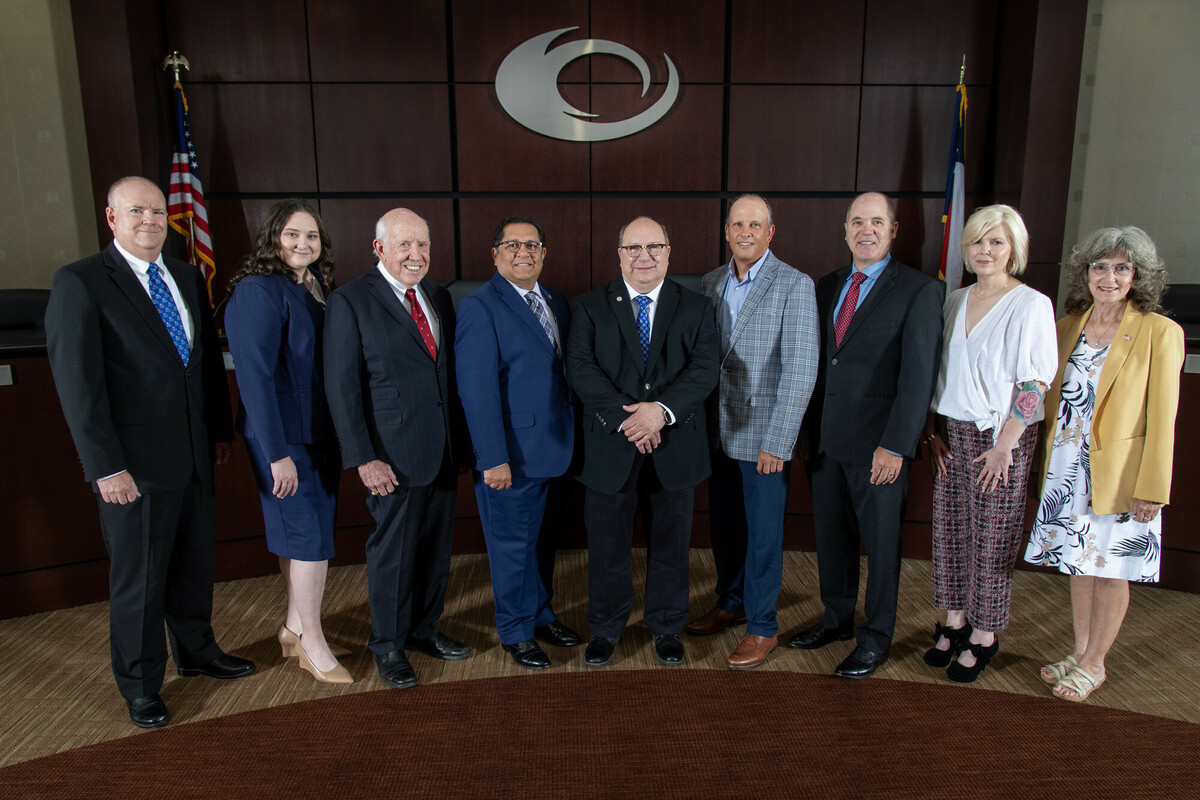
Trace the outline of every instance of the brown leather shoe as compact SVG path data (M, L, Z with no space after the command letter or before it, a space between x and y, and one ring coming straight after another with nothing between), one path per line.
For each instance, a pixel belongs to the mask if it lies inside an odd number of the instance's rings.
M686 631L693 635L709 635L717 633L731 625L747 623L744 611L733 613L727 612L715 606L712 610L694 620L686 626Z
M727 659L727 666L732 669L753 669L766 661L768 654L776 648L778 636L765 637L747 634Z

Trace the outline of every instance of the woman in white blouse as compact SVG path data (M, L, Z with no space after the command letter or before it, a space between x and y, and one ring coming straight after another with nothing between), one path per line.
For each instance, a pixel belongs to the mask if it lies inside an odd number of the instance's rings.
M944 348L935 392L925 441L934 471L933 544L934 601L946 614L946 622L935 626L934 645L923 658L931 666L946 667L949 680L972 683L998 651L996 632L1007 628L1011 595L1011 578L1022 537L1026 487L1037 438L1037 422L1043 418L1042 399L1057 370L1055 323L1050 299L1014 278L1025 270L1029 237L1020 215L1008 205L995 205L977 209L964 226L961 249L966 268L977 275L977 283L949 294L944 307Z

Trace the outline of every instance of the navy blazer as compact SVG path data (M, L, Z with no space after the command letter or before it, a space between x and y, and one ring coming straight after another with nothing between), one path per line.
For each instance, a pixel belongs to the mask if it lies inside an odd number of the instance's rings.
M711 473L704 403L717 384L720 359L719 335L711 301L667 278L663 282L654 319L647 361L644 365L633 308L622 278L578 297L567 350L567 375L584 408L584 462L580 482L605 494L617 494L629 476L637 450L618 429L629 414L621 406L644 401L662 402L677 416L674 424L662 429L662 442L654 452L654 465L662 485L669 490L689 489Z
M455 312L448 292L430 279L421 280L420 286L430 301L440 326L437 359L432 358L411 316L375 265L365 274L332 292L327 301L324 346L326 394L341 448L343 467L350 469L377 459L391 465L401 486L423 486L431 484L439 473L447 445L455 463L465 463L469 445L456 386L452 343L455 329Z
M822 335L817 385L806 418L811 450L848 463L870 464L877 446L913 459L919 436L926 419L940 363L943 336L942 309L945 284L899 263L893 256L853 316L840 346L834 343L834 314L841 288L853 265L848 265L820 279L815 292Z
M325 309L304 286L280 274L248 276L238 283L226 305L224 321L230 351L233 355L240 398L236 429L245 436L257 440L271 463L288 457L288 444L314 444L332 442L335 436L324 391L322 344Z
M227 379L203 277L196 267L173 258L162 257L186 303L195 329L188 364L184 365L152 300L125 259L112 243L101 252L64 267L56 273L46 313L48 354L60 400L88 482L128 470L142 492L182 490L193 478L212 480L211 442L233 439Z
M458 387L474 450L475 469L484 470L508 463L514 477L553 478L567 472L574 450L574 412L563 360L522 295L498 273L488 283L460 301L457 311L455 353ZM539 287L557 323L564 348L570 328L570 309L563 294Z

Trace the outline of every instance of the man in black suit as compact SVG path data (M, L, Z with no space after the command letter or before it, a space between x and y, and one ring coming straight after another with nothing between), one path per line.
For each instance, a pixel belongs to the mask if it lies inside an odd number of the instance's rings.
M941 353L943 284L901 264L889 255L898 228L894 201L877 192L857 196L849 208L844 228L853 263L826 276L817 285L817 307L822 329L818 379L805 424L810 436L810 472L819 573L824 616L814 625L791 638L788 645L810 650L857 635L857 647L834 671L843 678L868 678L886 661L894 629L900 565L900 534L909 467L928 411ZM864 622L854 631L853 623L859 583L859 541L869 558Z
M577 299L567 347L567 379L584 406L584 455L581 481L586 485L585 514L589 540L588 621L592 635L585 652L585 664L598 667L609 664L632 607L631 547L634 517L641 499L648 501L649 514L642 517L648 559L644 618L661 664L680 665L685 657L679 634L688 613L688 565L694 486L710 473L704 406L718 379L719 341L711 302L666 278L670 248L665 228L643 216L623 227L618 237L622 277Z
M464 463L469 447L456 388L453 352L455 314L449 293L427 278L430 260L430 234L426 221L410 210L397 208L379 219L373 246L378 262L372 270L333 292L328 300L324 337L325 386L345 469L355 468L371 495L366 500L376 524L365 545L372 630L368 643L382 682L397 689L415 686L418 680L404 650L414 650L445 661L468 658L472 648L438 631L449 571L458 464Z
M103 252L61 268L55 276L46 315L48 354L61 404L84 470L98 494L102 533L110 558L110 646L114 676L134 724L147 729L167 724L170 715L159 695L166 665L165 622L178 675L235 678L253 673L253 662L222 653L211 629L215 515L213 464L228 461L233 432L226 376L203 278L196 267L160 254L168 229L164 194L146 178L125 177L110 187L105 216L115 239Z

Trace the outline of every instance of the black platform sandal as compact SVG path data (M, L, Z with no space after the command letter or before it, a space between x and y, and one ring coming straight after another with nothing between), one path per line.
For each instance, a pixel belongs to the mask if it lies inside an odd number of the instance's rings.
M968 622L959 628L950 628L936 623L933 635L934 646L925 652L923 659L928 666L945 669L968 645L968 640L973 628ZM950 648L944 651L937 648L937 643L943 636L950 642Z
M973 683L998 651L998 636L991 645L986 647L980 644L969 644L968 649L974 654L976 661L972 667L966 667L956 660L947 668L947 676L949 680L959 683Z

